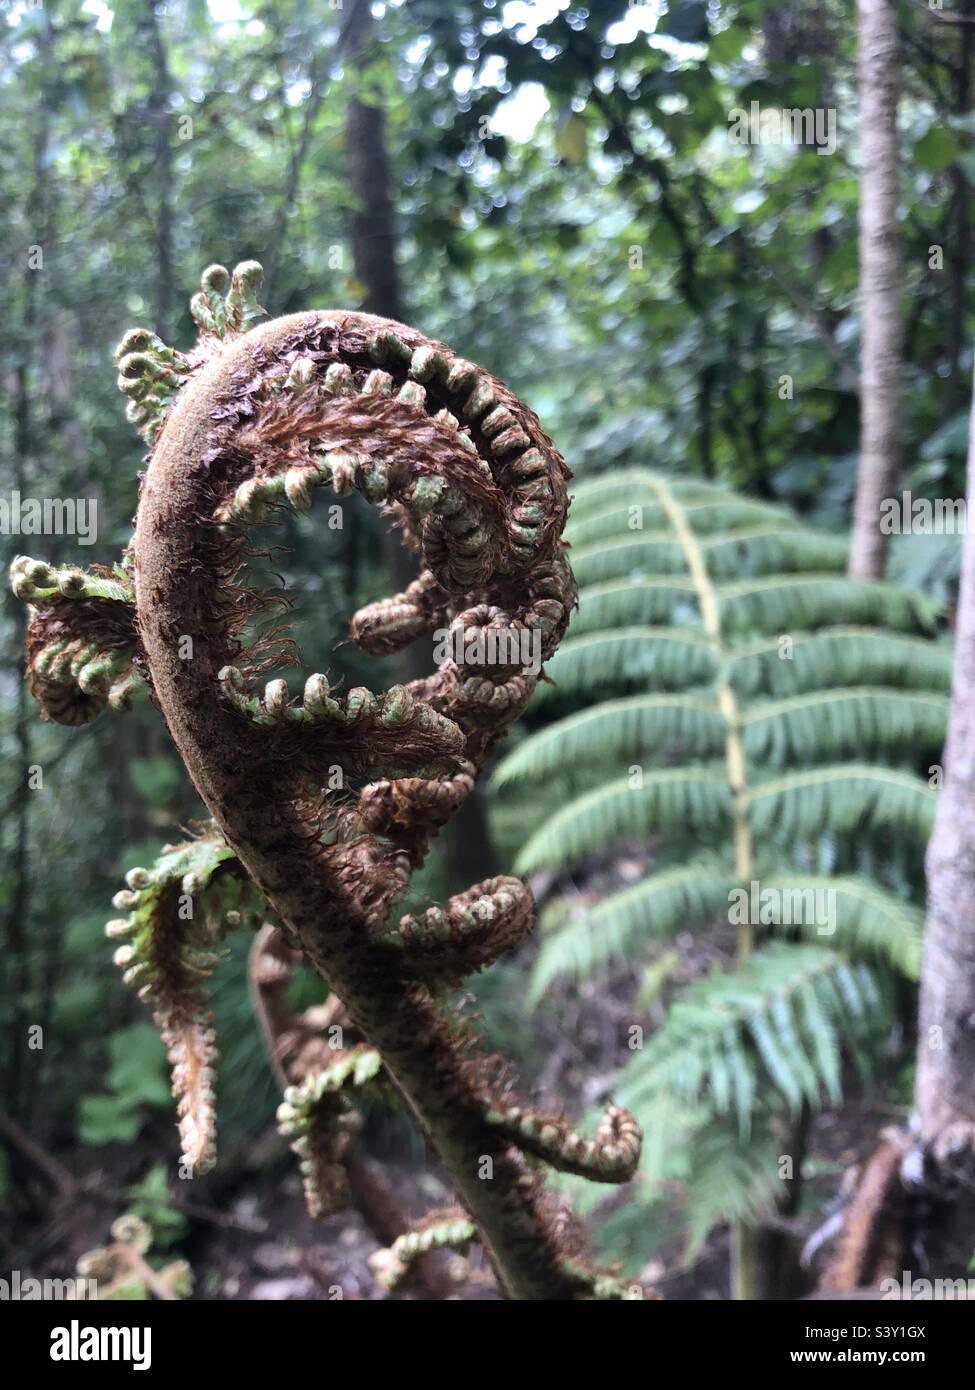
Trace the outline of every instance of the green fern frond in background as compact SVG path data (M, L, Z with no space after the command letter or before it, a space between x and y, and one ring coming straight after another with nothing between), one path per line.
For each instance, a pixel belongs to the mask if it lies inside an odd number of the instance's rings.
M636 885L608 895L586 913L576 913L547 940L534 973L531 997L537 1003L554 979L564 975L584 979L603 969L631 961L649 946L665 941L692 923L706 922L727 911L735 877L714 860L651 872ZM797 923L804 935L832 941L851 956L875 956L913 980L919 977L923 920L922 909L862 877L792 874L761 876L762 887L796 895L832 893L836 904L836 924ZM783 924L771 923L774 931Z
M866 1077L891 1025L892 979L917 980L922 950L921 865L938 795L929 777L944 744L952 650L936 633L937 605L909 587L847 579L848 539L815 533L785 509L697 480L676 480L643 470L600 477L578 487L567 534L580 587L580 607L527 716L533 731L501 761L493 777L495 829L516 839L519 873L612 869L613 847L636 848L645 866L641 881L605 890L600 900L561 914L543 940L530 991L536 1004L560 976L582 980L621 966L645 970L646 989L635 1007L667 1005L663 1021L622 1067L617 1095L639 1119L646 1137L640 1202L651 1212L675 1181L688 1191L685 1234L691 1256L718 1221L755 1220L781 1189L774 1163L797 1110L840 1098L846 1058ZM715 961L736 955L737 960L713 973L675 986L674 937L691 927L713 942ZM734 913L737 893L750 905L746 922Z
M604 849L612 843L662 827L674 830L720 831L730 822L731 800L722 768L684 767L648 772L637 787L626 775L571 800L531 837L516 860L516 872L527 875L541 868L562 868L594 851Z
M684 695L644 695L603 702L552 725L522 745L501 763L494 781L499 787L523 777L540 777L564 767L566 761L601 764L607 756L618 760L643 749L681 744L700 756L716 756L723 750L724 722L712 695L691 693Z
M853 965L842 954L816 945L775 942L754 952L734 971L718 971L687 986L671 1006L665 1023L636 1055L619 1090L636 1111L648 1114L663 1089L686 1102L703 1102L717 1114L732 1114L743 1136L751 1131L755 1098L762 1087L774 1086L795 1113L805 1100L816 1105L823 1089L835 1103L841 1095L839 1042L865 1044L878 1033L876 1024L883 1011L881 994L870 968L863 961Z
M773 634L822 626L841 613L850 624L866 623L903 632L932 627L936 610L927 596L891 584L849 579L837 574L814 572L766 576L714 586L725 627L737 634ZM682 623L692 621L695 609L695 587L691 580L670 573L647 578L634 574L585 586L587 601L573 624L574 636L626 625L665 623L670 616Z

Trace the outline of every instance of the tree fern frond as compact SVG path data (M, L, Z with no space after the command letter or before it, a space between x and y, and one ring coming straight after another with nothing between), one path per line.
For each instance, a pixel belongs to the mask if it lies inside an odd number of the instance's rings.
M627 757L637 758L661 746L668 747L680 742L692 755L706 756L720 753L723 746L724 723L712 696L687 695L641 695L608 701L562 719L526 739L502 761L493 777L496 788L520 779L543 776L567 764L615 762Z
M813 981L806 982L797 993L796 1006L801 1016L804 1033L808 1038L813 1057L827 1094L834 1103L840 1098L842 1090L842 1067L840 1039L833 1023L837 1010L835 991L830 990L827 978L818 989Z
M756 784L747 793L749 820L757 836L771 835L793 840L812 837L825 831L848 835L862 823L908 830L924 840L930 834L937 796L924 780L910 773L867 764L842 764L802 770Z
M579 693L587 694L604 686L625 687L635 682L660 689L687 688L701 683L715 674L717 662L713 643L705 636L674 628L644 626L621 628L564 641L545 667L545 674L553 684L539 684L534 700L536 706L555 697Z
M581 981L607 965L633 959L647 943L666 939L695 921L728 920L732 892L740 887L729 867L715 859L656 871L635 885L608 896L592 907L573 913L544 938L532 978L530 1002L537 1003L554 979L565 976ZM921 909L862 877L789 874L757 879L753 924L777 930L798 928L804 936L844 951L848 956L882 958L909 979L919 978L924 917ZM751 885L741 890L751 898Z
M763 639L737 648L731 654L733 685L742 696L766 690L781 696L824 687L851 684L874 683L943 691L951 690L952 651L949 645L873 627L836 626L784 638Z
M129 914L106 923L106 935L121 942L113 958L150 1008L163 1040L172 1072L172 1091L176 1100L183 1160L195 1172L206 1172L216 1161L215 1091L217 1048L206 983L220 957L218 948L228 928L261 908L262 898L216 825L212 821L199 838L164 848L151 869L133 868L126 876L126 887L114 896L113 905Z
M617 779L571 801L531 836L517 860L517 872L525 875L543 867L560 868L611 843L659 826L714 828L726 821L730 812L731 798L723 772L705 768L681 768L644 772L638 786L627 777Z
M865 683L942 692L950 691L953 652L949 644L868 627L834 627L782 637L764 638L733 649L729 654L733 686L742 697L763 694L782 697L822 688ZM619 689L636 682L659 689L689 688L717 674L717 659L713 641L687 628L632 626L567 639L544 668L553 685L540 684L534 698L536 706L553 698L611 687Z
M665 1023L625 1067L617 1090L620 1099L646 1129L647 1111L657 1093L668 1090L687 1103L704 1102L720 1114L735 1113L741 1134L750 1134L755 1095L771 1085L794 1113L804 1100L817 1107L824 1091L837 1100L841 1075L834 1062L839 1041L855 1038L861 1047L866 1039L883 1037L888 1024L887 1014L876 1006L879 995L866 963L852 964L842 955L814 944L774 942L753 953L733 971L718 973L688 985L672 1004Z
M699 1256L712 1230L719 1225L743 1221L753 1226L771 1212L783 1188L779 1167L784 1137L782 1126L768 1123L755 1126L746 1140L729 1124L717 1121L694 1134L690 1149L690 1163L687 1180L689 1194L687 1232L684 1253L684 1264L690 1264Z
M790 526L766 523L699 539L711 576L718 580L746 574L759 575L796 571L833 569L842 574L848 557L848 544L843 537L818 537L811 544L809 534ZM572 564L579 585L585 586L620 578L635 579L688 573L688 566L683 547L673 530L635 530L616 537L573 547Z
M660 503L656 484L657 475L649 470L629 470L624 472L607 473L576 484L573 489L570 515L574 520L608 508ZM680 479L668 478L668 484L685 505L707 501L741 501L734 493L718 484L710 483L702 479L686 477Z
M886 751L932 749L940 753L946 733L948 696L936 693L908 692L891 688L861 686L847 689L836 688L765 702L746 709L742 716L746 754L774 765L853 753L868 754L877 749Z
M599 1230L599 1243L618 1257L622 1250L635 1271L645 1265L648 1253L661 1249L680 1233L673 1229L675 1217L682 1218L685 1266L695 1261L712 1229L735 1221L758 1222L771 1211L782 1186L779 1164L786 1140L786 1128L781 1111L767 1108L757 1115L750 1134L744 1138L728 1117L682 1108L669 1093L662 1093L644 1117L648 1124L641 1167L640 1205L635 1211L627 1204L604 1218ZM650 1151L651 1136L660 1136L659 1146Z
M634 470L624 472L614 471L574 484L571 498L570 517L575 520L606 509L616 507L620 508L647 503L655 503L658 499L644 474Z
M758 924L778 929L798 926L803 934L828 943L852 957L871 956L883 959L911 980L919 978L923 936L923 910L863 877L816 875L787 873L759 879L759 893L770 889L775 896L765 899L767 922L760 914Z
M746 575L762 575L798 571L844 571L848 560L849 545L845 537L818 534L812 535L790 518L787 524L766 523L745 528L731 529L717 536L700 538L700 543L705 555L710 575L717 580Z
M884 583L853 580L834 574L818 574L774 575L715 586L723 624L729 635L753 632L772 634L787 633L820 625L842 613L853 623L877 623L903 632L931 627L936 616L937 606L925 595ZM579 594L579 610L573 620L573 635L638 624L687 624L694 628L700 625L695 587L690 579L668 576L655 578L609 580L584 587Z
M657 501L647 502L631 497L627 506L611 502L607 507L596 506L579 512L574 501L565 535L567 540L575 547L587 546L601 540L609 540L666 528L668 524L667 510ZM702 536L762 523L795 524L795 519L787 508L727 493L717 497L705 497L695 502L687 502L684 507L696 533Z
M518 784L502 804L526 806L522 824L536 827L518 860L521 871L576 863L614 843L653 833L654 866L641 881L557 922L545 936L532 983L536 1001L559 975L585 976L618 960L650 962L644 1009L672 991L675 953L663 944L683 926L739 930L739 966L676 990L663 1025L624 1067L619 1095L645 1130L640 1199L644 1218L674 1218L674 1183L688 1185L689 1249L692 1255L717 1221L755 1219L778 1183L773 1162L791 1111L839 1098L845 1057L867 1076L892 1012L884 990L894 971L917 978L923 913L914 900L937 793L909 769L942 745L951 675L951 650L936 637L937 603L908 587L846 579L847 537L813 534L789 510L694 480L635 470L580 486L567 533L581 590L570 638L546 671L554 683L535 698L540 714L583 697L591 706L534 734L501 766L495 785ZM572 772L632 758L631 774L576 796ZM541 788L558 806L541 822L532 807ZM882 850L883 884L869 878ZM739 917L742 891L747 890L748 916Z
M705 919L728 909L728 894L735 881L728 869L716 861L656 871L637 884L603 899L593 908L576 913L544 940L532 977L530 1000L537 1002L555 978L566 975L581 980L614 961L624 961L646 942L662 940L685 928L689 919Z
M633 625L679 625L699 630L701 626L694 583L689 579L670 577L632 582L625 580L616 580L592 585L581 591L579 597L579 608L572 620L572 637Z
M571 558L573 571L579 585L584 586L621 578L639 579L654 576L665 576L687 574L687 564L683 549L673 531L637 532L619 538L581 547L573 547Z
M776 575L720 585L717 590L722 624L729 634L753 631L769 633L787 632L792 628L806 628L828 622L841 612L853 622L879 623L887 627L902 630L930 629L937 615L937 605L923 593L883 582L850 579L833 574Z

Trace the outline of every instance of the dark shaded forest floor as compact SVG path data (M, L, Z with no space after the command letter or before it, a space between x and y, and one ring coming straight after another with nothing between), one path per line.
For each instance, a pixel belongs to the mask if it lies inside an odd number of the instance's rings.
M243 1173L213 1204L205 1197L195 1197L187 1236L172 1253L188 1259L194 1274L194 1298L212 1300L324 1301L337 1298L374 1301L394 1297L429 1297L423 1289L390 1296L369 1271L368 1258L380 1245L354 1208L317 1223L306 1214L297 1173L275 1160L271 1171ZM106 1240L111 1221L126 1207L124 1196L113 1201L113 1175L102 1166L81 1179L81 1190L52 1201L40 1222L22 1222L8 1246L5 1264L35 1277L63 1278L72 1273L79 1255ZM895 1115L891 1106L869 1106L856 1097L840 1110L819 1116L811 1133L810 1168L817 1174L806 1183L806 1209L795 1223L792 1236L797 1249L822 1221L824 1209L839 1185L837 1174L868 1157L880 1129ZM666 1299L709 1300L727 1298L728 1237L718 1230L693 1266L685 1269L678 1241L647 1262L641 1277ZM399 1202L415 1217L447 1199L446 1188L432 1170L410 1164L372 1160L373 1169L393 1188ZM450 1256L436 1256L437 1267L455 1299L496 1299L495 1282L477 1251L466 1262Z
M238 1178L213 1207L202 1197L189 1214L189 1233L174 1252L189 1260L196 1282L192 1297L208 1300L326 1301L339 1297L371 1301L392 1297L429 1297L421 1290L391 1296L371 1276L368 1260L379 1244L354 1208L317 1223L306 1213L297 1173L274 1162L274 1174L249 1172ZM61 1279L71 1273L80 1254L105 1240L111 1222L125 1207L124 1197L114 1202L112 1177L103 1167L82 1183L82 1191L51 1203L42 1222L20 1225L5 1263L23 1275ZM807 1183L807 1201L814 1205L796 1222L796 1245L800 1245L822 1219L823 1208L835 1192L838 1180L829 1174L867 1159L880 1128L893 1117L889 1107L873 1108L854 1098L841 1110L820 1117L812 1130L811 1157L822 1176ZM713 1300L727 1297L727 1237L718 1231L690 1269L684 1268L679 1242L664 1250L641 1270L641 1277L668 1300ZM413 1217L446 1200L446 1187L428 1168L373 1160L373 1168L392 1188ZM474 1254L468 1262L437 1256L438 1267L448 1282L453 1270L461 1276L451 1287L453 1297L476 1301L498 1297L484 1260Z
M307 1216L295 1159L271 1126L224 1157L214 1176L193 1181L191 1196L173 1199L186 1222L184 1233L161 1258L185 1257L194 1273L194 1299L300 1301L431 1297L424 1285L392 1296L379 1285L369 1269L369 1258L381 1245L358 1210L350 1208L322 1222ZM638 1019L653 1026L664 1016L660 999L634 1008L640 979L629 965L602 971L580 983L555 982L546 992L545 1006L524 1019L524 984L538 950L537 936L485 988L482 1004L489 1033L510 1037L531 1094L544 1107L580 1115L611 1096L628 1028ZM35 1277L63 1278L73 1274L79 1255L105 1241L112 1221L128 1208L125 1186L173 1143L166 1122L159 1121L132 1146L102 1151L40 1152L48 1171L21 1153L27 1195L34 1201L3 1240L5 1263ZM846 1174L870 1155L882 1127L901 1116L899 1108L879 1098L890 1090L879 1084L866 1097L853 1078L843 1107L819 1113L810 1125L799 1211L779 1226L795 1260L808 1237L821 1226ZM373 1115L359 1141L359 1152L411 1221L451 1201L449 1188L437 1165L407 1140L401 1120ZM690 1268L685 1265L681 1240L664 1241L639 1270L640 1281L666 1299L709 1300L728 1298L728 1238L719 1227ZM647 868L646 851L623 854L559 887L571 907L581 907L640 878ZM432 1257L432 1271L444 1296L467 1300L498 1298L495 1281L479 1250L466 1259L445 1254ZM666 946L673 953L670 980L698 978L734 953L733 935L684 931ZM626 1189L609 1193L590 1225L627 1201ZM813 1291L816 1264L796 1276L796 1295ZM535 883L536 895L544 900L552 885Z
M424 1288L390 1296L375 1280L367 1262L380 1243L354 1208L317 1223L306 1214L297 1167L283 1142L270 1127L235 1154L233 1166L192 1184L192 1198L176 1200L187 1222L185 1233L164 1257L185 1257L194 1272L194 1298L209 1300L375 1300L431 1296ZM102 1155L83 1149L81 1172L78 1152L49 1155L70 1186L52 1198L56 1175L31 1169L27 1183L41 1217L24 1213L3 1240L6 1267L37 1277L63 1278L73 1273L78 1256L105 1241L111 1222L126 1208L125 1183L160 1154L153 1135L143 1135L135 1146ZM620 1038L632 1021L636 978L627 968L578 985L555 987L531 1023L537 1034L534 1056L545 1059L534 1076L532 1091L547 1106L563 1104L572 1115L581 1113L608 1094L620 1062ZM817 1115L811 1126L802 1203L798 1215L787 1224L786 1238L795 1253L821 1223L846 1171L869 1156L883 1126L899 1115L898 1108L863 1095L854 1084L843 1107ZM371 1122L359 1144L373 1172L387 1184L411 1219L450 1201L449 1190L435 1164L424 1161L421 1148L405 1154L402 1130L380 1117ZM665 1244L642 1267L639 1278L666 1299L709 1300L728 1298L728 1242L725 1230L715 1231L692 1267L685 1267L680 1241ZM434 1268L448 1296L465 1300L497 1298L496 1286L478 1251L467 1260L445 1255L434 1256ZM724 947L689 931L671 943L681 959L677 968L684 977L700 974ZM602 1214L627 1200L624 1192L613 1192L599 1210ZM634 868L618 860L611 877L624 882ZM814 1270L800 1275L798 1294L812 1291ZM603 893L609 885L596 875L586 889ZM530 959L514 964L522 980ZM170 1146L162 1128L157 1140ZM484 1008L491 1020L491 999Z

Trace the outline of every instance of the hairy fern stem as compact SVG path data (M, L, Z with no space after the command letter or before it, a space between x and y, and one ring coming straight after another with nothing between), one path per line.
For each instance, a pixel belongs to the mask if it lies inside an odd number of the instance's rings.
M510 1075L452 1004L453 988L523 938L535 923L531 892L519 878L493 877L422 913L390 918L431 840L464 803L497 742L524 708L565 630L577 595L562 536L568 505L568 469L533 413L496 378L405 325L350 311L295 314L246 333L259 314L260 266L207 268L190 306L200 339L185 355L143 329L129 331L118 350L119 387L129 400L128 416L151 446L131 547L114 570L58 570L21 556L10 571L15 592L33 609L27 640L29 682L46 718L78 725L147 691L159 709L214 824L197 839L168 849L153 868L133 870L114 904L130 914L109 924L118 963L155 1013L169 1050L186 1169L201 1172L215 1161L215 1035L204 989L224 930L261 921L262 899L276 916L287 943L318 971L361 1041L296 1072L279 1118L301 1161L310 1208L323 1215L347 1188L350 1117L346 1092L380 1081L395 1086L450 1174L464 1209L438 1213L392 1241L384 1277L396 1285L429 1250L479 1239L507 1297L532 1300L642 1297L585 1258L581 1227L543 1181L546 1165L603 1182L627 1182L640 1160L640 1129L626 1111L611 1105L590 1141L563 1116L540 1113L516 1094ZM335 690L325 673L310 674L297 700L281 675L255 690L255 680L296 661L293 645L260 626L274 596L254 590L247 576L250 530L287 509L305 511L321 487L358 492L392 516L422 567L404 593L365 607L352 618L351 637L365 652L381 656L447 629L454 654L426 677L381 693Z

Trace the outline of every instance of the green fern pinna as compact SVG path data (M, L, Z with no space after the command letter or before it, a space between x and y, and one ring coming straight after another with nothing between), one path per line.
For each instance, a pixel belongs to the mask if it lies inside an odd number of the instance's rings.
M579 610L529 713L547 719L502 761L495 774L497 826L538 825L519 853L518 872L562 875L635 840L646 862L641 879L578 911L566 896L553 903L533 982L536 1001L557 976L585 978L616 963L645 965L639 1007L668 1003L659 1026L633 1050L618 1080L617 1098L635 1114L646 1134L640 1196L650 1220L634 1222L632 1207L610 1222L615 1246L625 1237L645 1259L649 1232L662 1236L675 1182L687 1188L687 1256L693 1257L717 1222L754 1223L781 1193L792 1128L803 1109L839 1099L845 1056L865 1074L891 1024L892 981L917 978L920 960L923 849L934 814L952 654L934 635L935 606L911 589L846 579L846 538L814 533L786 509L705 483L639 471L607 475L578 486L566 534L580 588ZM689 980L670 941L695 924L705 936L713 968ZM735 1293L747 1297L752 1276L740 1256Z

